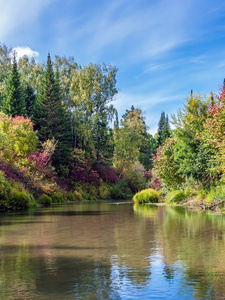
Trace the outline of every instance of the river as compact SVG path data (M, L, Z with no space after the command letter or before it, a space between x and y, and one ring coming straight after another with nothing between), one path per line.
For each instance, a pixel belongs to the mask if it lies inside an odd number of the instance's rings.
M159 207L147 205L135 206L128 202L103 202L87 203L54 206L47 208L37 208L25 212L1 214L0 219L0 299L120 299L224 299L225 295L225 217L220 215L211 215L175 207Z

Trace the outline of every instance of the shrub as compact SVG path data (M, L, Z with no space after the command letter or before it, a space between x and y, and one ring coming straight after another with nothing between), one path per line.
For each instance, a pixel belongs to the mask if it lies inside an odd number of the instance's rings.
M102 183L99 188L99 195L100 199L105 199L105 200L110 198L110 186L108 184L104 183Z
M110 195L112 199L126 199L127 197L127 196L123 191L121 184L116 184L112 186L110 190Z
M52 202L55 203L61 203L65 202L65 199L62 193L60 192L55 193L52 197Z
M96 163L94 166L94 168L98 173L101 179L102 177L103 181L114 184L119 183L120 180L119 179L116 173L115 169L112 168L112 167L105 165L101 163Z
M49 196L45 194L42 194L39 198L39 203L44 205L47 206L51 204L52 202L52 198Z
M2 172L0 170L0 200L5 200L7 199L10 192L11 186L7 180L5 178Z
M163 185L162 186L162 182L159 177L158 177L154 175L153 175L150 182L148 183L148 187L153 189L157 190L157 191L161 189Z
M154 203L158 202L159 198L159 193L153 189L145 189L138 193L133 197L133 201L136 203Z
M76 200L82 200L82 196L79 192L75 190L73 194L74 194Z
M137 191L142 190L147 187L146 186L145 170L143 166L139 163L136 163L129 168L129 169L124 172L124 176L130 189L134 193L139 192Z
M170 191L166 196L166 202L170 202L168 203L175 202L179 202L185 199L186 195L185 195L184 191L176 190L172 190L174 191Z
M73 192L69 192L67 195L67 199L70 201L72 201L72 202L76 200L75 194Z
M219 201L225 199L225 187L224 185L220 185L215 188L211 189L207 194L205 200L206 203L208 204Z
M19 191L15 189L12 189L9 199L10 199L10 204L13 206L20 208L26 208L30 207L35 206L37 205L35 200L33 196L33 195L26 191Z

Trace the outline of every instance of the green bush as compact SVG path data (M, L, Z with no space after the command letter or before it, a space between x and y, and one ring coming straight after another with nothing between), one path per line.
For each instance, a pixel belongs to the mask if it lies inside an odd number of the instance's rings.
M225 199L225 186L223 185L219 185L221 186L218 186L212 189L207 193L204 201L206 204L210 204L214 202L220 201L224 199Z
M104 183L102 183L99 188L99 195L100 199L104 199L105 200L110 198L110 186L108 184Z
M159 198L159 193L153 189L145 189L138 193L133 197L133 201L136 203L154 203L158 202Z
M51 204L52 202L52 198L49 196L45 194L42 194L39 198L39 203L44 205L47 206Z
M112 199L126 199L127 197L125 193L124 193L120 184L116 184L112 186L110 190L110 195Z
M73 194L74 194L75 198L75 200L82 200L82 196L80 192L79 194L79 192L75 190Z
M55 193L52 197L52 202L55 203L61 203L65 202L65 199L62 193L60 192Z
M72 202L76 200L76 198L73 192L69 192L67 195L67 199Z
M124 176L126 180L128 186L133 193L133 194L136 193L141 190L145 189L147 186L146 180L145 177L145 170L143 166L140 163L136 162L136 163L132 165L129 169L125 171Z
M35 206L35 202L36 204L34 197L29 193L25 191L21 191L15 190L10 194L11 201L10 201L13 205L14 206L20 208L27 208L33 206Z
M3 200L7 200L8 197L11 189L11 185L9 183L5 178L2 172L0 170L0 201Z
M177 190L173 190L169 192L168 193L166 196L166 202L172 203L170 202L176 202L176 203L181 201L185 199L186 196L184 191Z

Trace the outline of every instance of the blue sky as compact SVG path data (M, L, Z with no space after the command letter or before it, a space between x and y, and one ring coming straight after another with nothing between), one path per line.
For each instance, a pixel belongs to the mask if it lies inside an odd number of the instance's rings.
M95 63L109 63L118 67L117 82L119 93L114 103L119 112L120 116L133 105L137 108L141 108L145 114L147 124L153 134L157 131L158 122L162 111L169 115L176 112L182 105L192 89L196 94L208 95L211 90L216 94L225 77L225 0L103 0L4 0L0 0L0 42L17 49L19 54L33 55L39 62L46 61L47 54L65 56L73 56L79 64L86 65L90 62Z

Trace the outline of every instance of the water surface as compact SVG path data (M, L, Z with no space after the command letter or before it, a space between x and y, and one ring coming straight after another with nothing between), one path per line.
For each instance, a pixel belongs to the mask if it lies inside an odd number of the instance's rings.
M223 216L215 215L207 215L200 212L189 212L183 209L171 207L135 206L131 203L88 203L83 203L31 210L27 212L2 214L0 218L0 299L225 299L225 220Z

